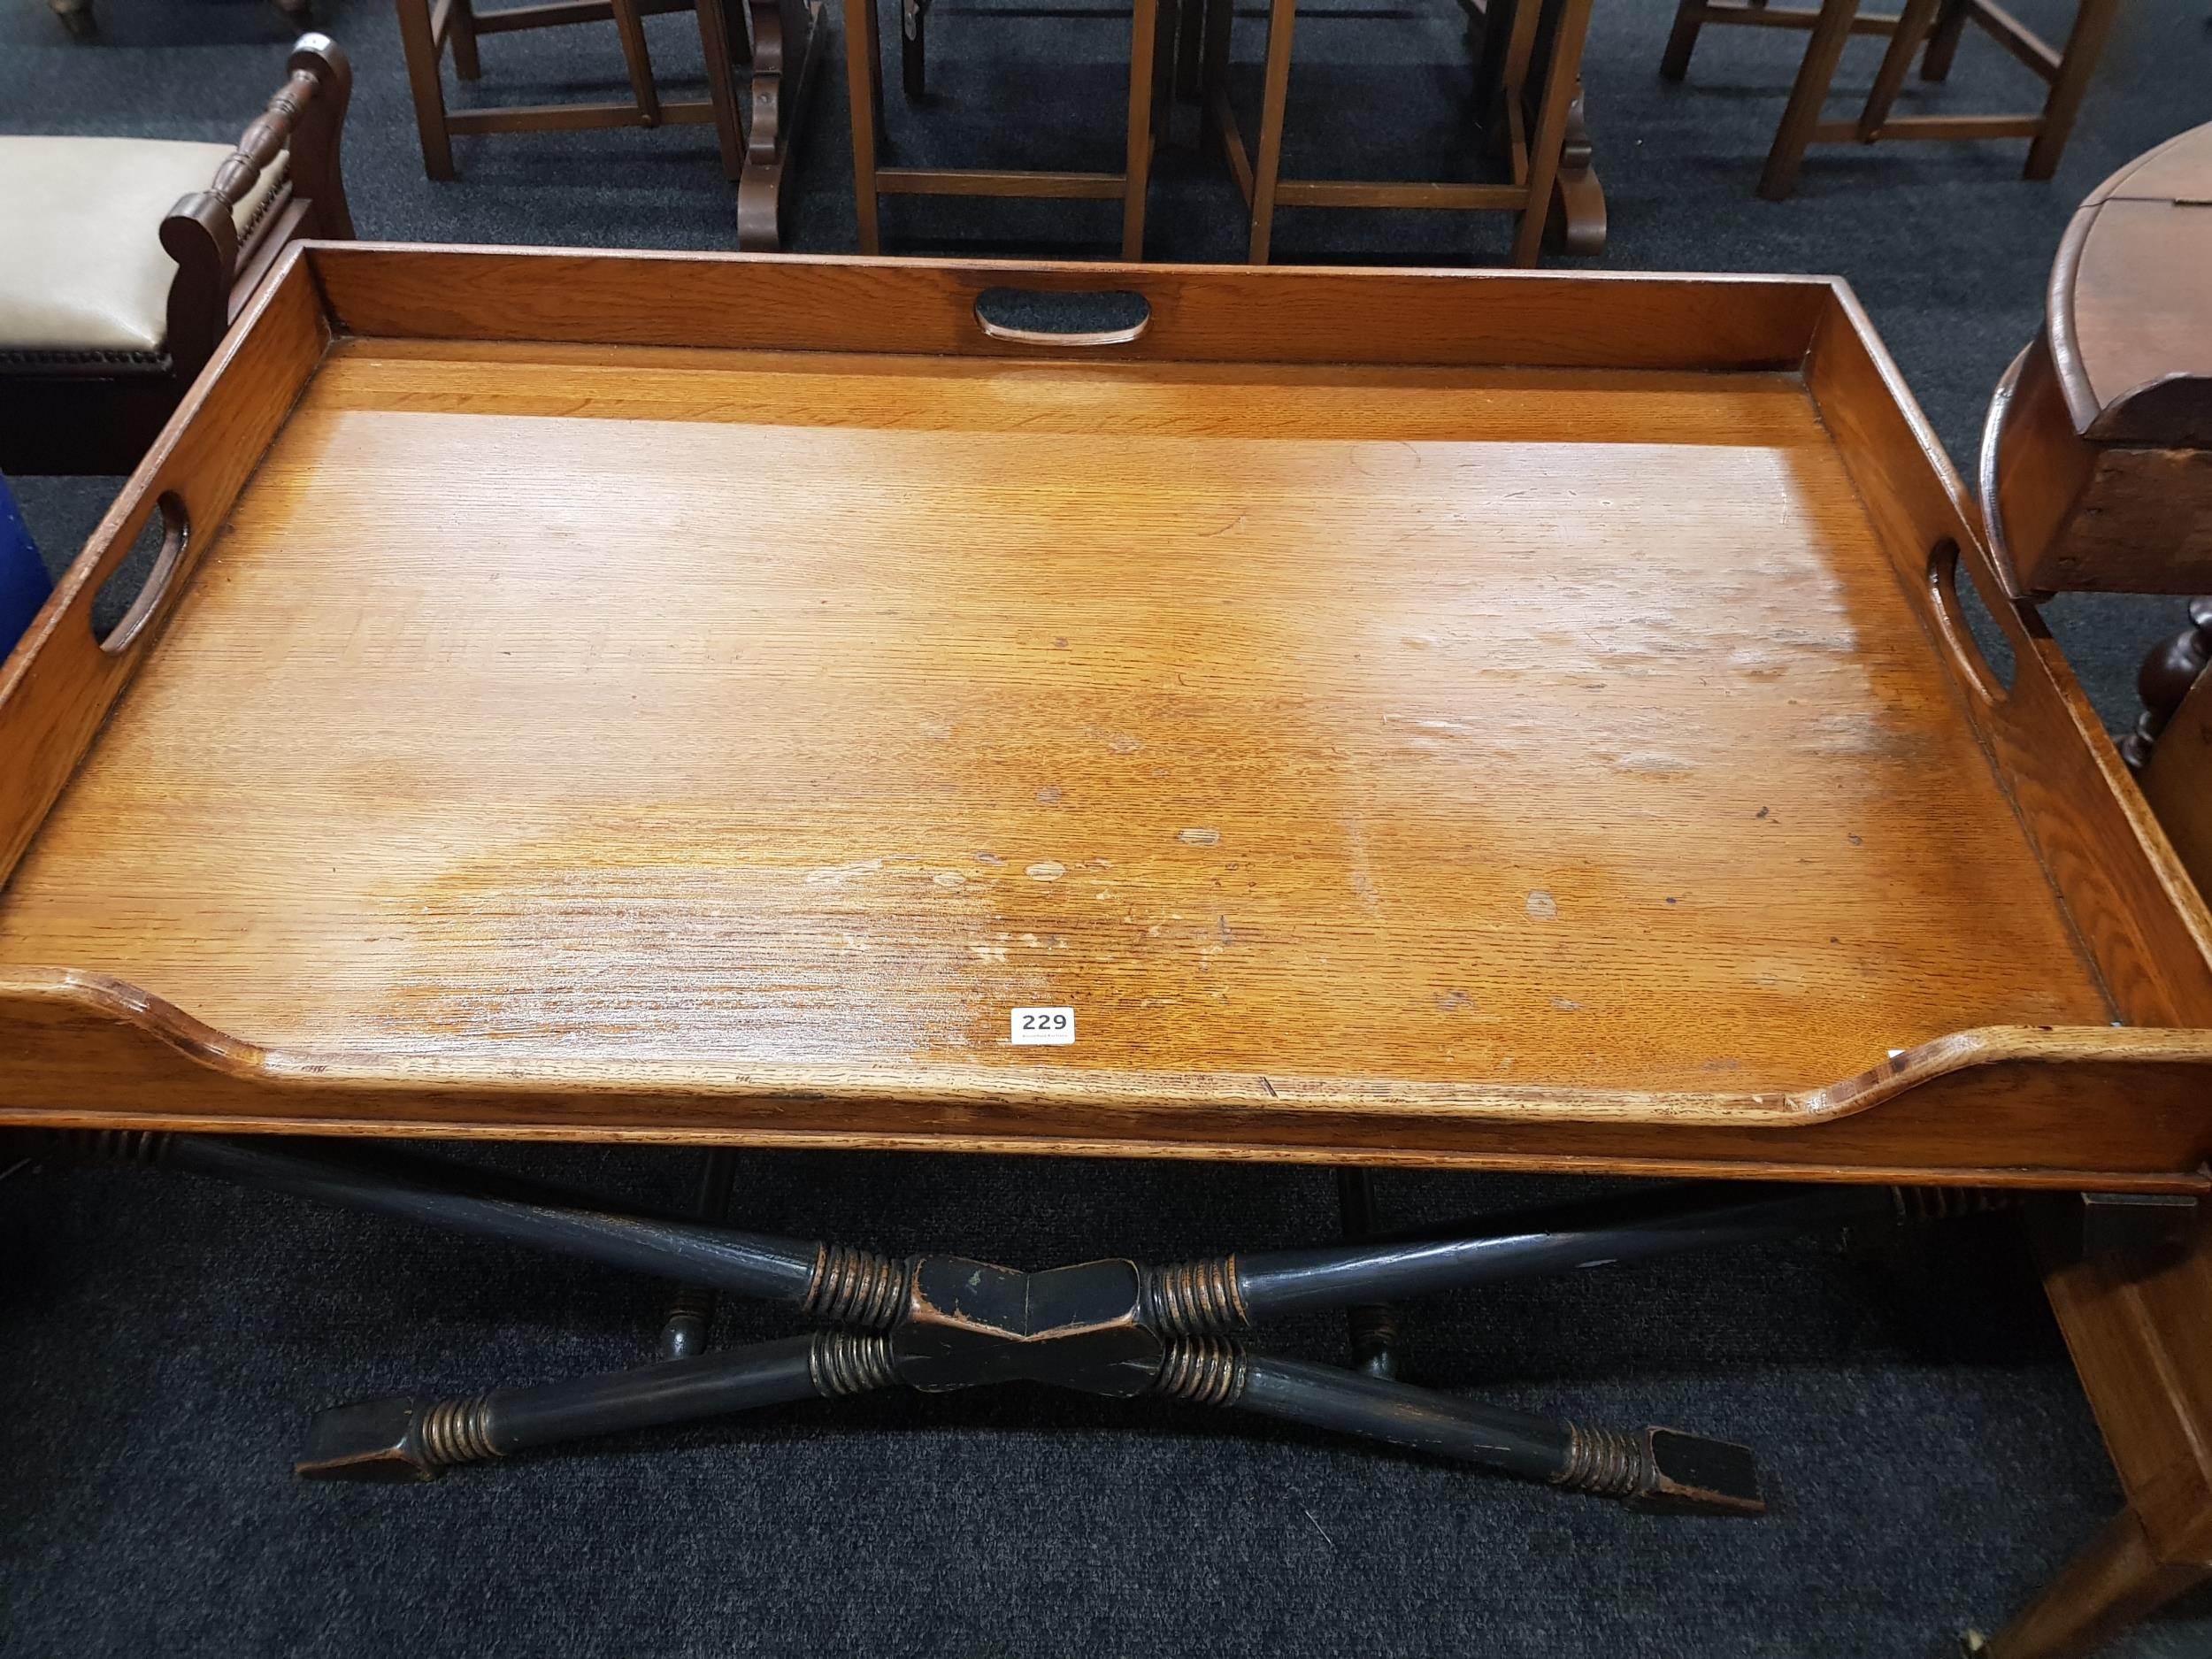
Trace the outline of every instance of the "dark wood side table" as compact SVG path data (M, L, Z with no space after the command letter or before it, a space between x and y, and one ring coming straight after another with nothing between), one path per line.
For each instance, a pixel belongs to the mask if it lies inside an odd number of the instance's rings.
M1983 497L1996 567L2021 589L2185 592L2212 588L2212 293L2201 277L2212 233L2212 126L2185 133L2124 169L2086 200L2065 235L2051 280L2046 327L2000 384L1983 445ZM2212 1232L2200 1225L2185 1253L2141 1271L2047 1253L2046 1286L2125 1492L2125 1507L1982 1651L1995 1659L2056 1659L2086 1653L2212 1574ZM2187 630L2154 652L2141 676L2148 710L2123 748L2179 861L2203 890L2212 890L2212 604L2197 600Z
M2046 326L2001 383L1985 436L1981 480L2001 565L2008 565L2024 589L2193 593L2212 590L2212 295L2202 274L2212 259L2212 125L2185 133L2117 173L2086 200L2069 227L2049 280Z

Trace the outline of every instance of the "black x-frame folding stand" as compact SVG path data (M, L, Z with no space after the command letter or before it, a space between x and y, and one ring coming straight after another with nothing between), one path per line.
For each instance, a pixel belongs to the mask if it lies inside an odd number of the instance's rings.
M901 1385L934 1392L1022 1379L1110 1396L1156 1395L1226 1407L1371 1439L1652 1509L1746 1515L1764 1508L1750 1452L1735 1445L1659 1427L1621 1432L1500 1407L1396 1381L1393 1303L1425 1294L1836 1227L1882 1227L1987 1209L2001 1196L1968 1189L1709 1182L1672 1185L1460 1222L1416 1233L1367 1238L1373 1209L1364 1171L1340 1174L1348 1242L1225 1256L1157 1268L1112 1258L1029 1273L954 1256L892 1258L843 1246L754 1233L718 1225L732 1180L733 1154L718 1150L705 1160L696 1221L617 1212L568 1190L497 1176L442 1158L329 1141L102 1133L58 1137L79 1154L190 1171L665 1277L681 1285L661 1337L661 1363L626 1371L436 1400L396 1396L338 1406L317 1416L297 1471L316 1478L428 1479L449 1466L595 1435L694 1421L807 1397L847 1395ZM1356 1370L1269 1356L1246 1346L1253 1328L1284 1314L1349 1310ZM713 1295L722 1292L790 1303L815 1329L783 1339L708 1352Z

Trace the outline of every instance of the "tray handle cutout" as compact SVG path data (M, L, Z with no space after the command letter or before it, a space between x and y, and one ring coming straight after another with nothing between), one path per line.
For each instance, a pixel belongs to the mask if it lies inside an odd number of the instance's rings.
M1140 337L1151 322L1151 305L1143 295L1126 289L1045 292L995 286L977 296L974 314L984 333L993 339L1053 348L1094 348L1128 344Z
M1985 701L1994 704L2009 694L2016 669L2012 645L1970 571L1967 583L1959 580L1960 550L1956 541L1947 536L1934 546L1929 557L1928 577L1939 625L1947 645L1970 684Z
M119 619L98 641L101 649L113 656L124 652L138 639L165 599L190 537L190 518L181 497L173 490L161 494L156 504L163 537L134 597ZM131 562L127 559L104 583L100 597L104 598L109 587L127 580ZM96 600L87 617L95 618L105 609Z

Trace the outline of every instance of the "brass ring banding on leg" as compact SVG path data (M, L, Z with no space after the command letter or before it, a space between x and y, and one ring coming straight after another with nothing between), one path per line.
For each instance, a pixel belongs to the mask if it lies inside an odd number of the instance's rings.
M1240 1346L1216 1336L1178 1340L1168 1345L1154 1385L1155 1393L1197 1403L1226 1406L1233 1403L1244 1394L1248 1378L1247 1361Z
M1240 1331L1248 1327L1248 1317L1239 1289L1233 1256L1150 1270L1145 1277L1144 1299L1148 1317L1164 1335L1178 1336Z
M489 1394L441 1399L424 1409L418 1428L418 1440L425 1461L440 1467L493 1459L503 1455L490 1437Z
M889 1339L882 1335L846 1331L816 1332L809 1356L809 1369L816 1391L826 1397L851 1395L888 1386L896 1381Z
M818 1254L814 1272L800 1307L803 1315L830 1324L856 1325L872 1329L887 1329L897 1318L906 1301L910 1266L906 1261L841 1245L824 1245Z
M1635 1494L1647 1483L1651 1474L1647 1450L1640 1437L1614 1431L1587 1428L1568 1422L1569 1452L1567 1465L1551 1479L1555 1485L1604 1496L1625 1497Z

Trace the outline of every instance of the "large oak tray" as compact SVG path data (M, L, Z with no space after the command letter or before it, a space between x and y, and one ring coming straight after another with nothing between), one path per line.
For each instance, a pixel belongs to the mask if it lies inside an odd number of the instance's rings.
M2001 596L1949 468L1847 289L1824 280L1064 267L308 245L276 274L0 675L0 1123L1157 1154L2196 1190L2212 1139L2212 926L2032 611ZM1150 304L1142 329L1058 340L978 319L979 296L998 288L1132 289ZM149 522L167 514L177 557L105 647L92 631L93 596ZM1988 596L2014 660L2008 689L1963 626L1955 567ZM1072 1008L1071 1046L1013 1046L1011 1010Z

